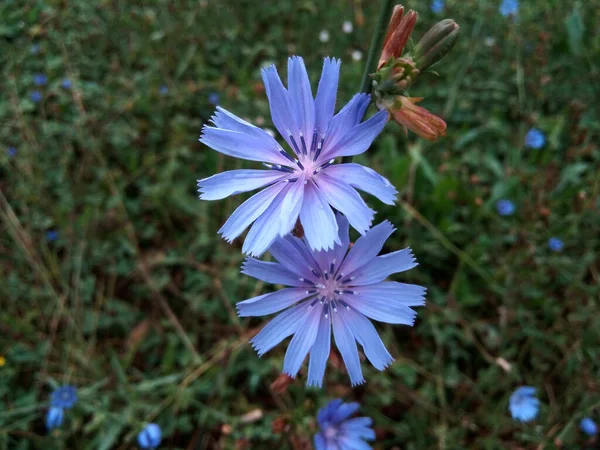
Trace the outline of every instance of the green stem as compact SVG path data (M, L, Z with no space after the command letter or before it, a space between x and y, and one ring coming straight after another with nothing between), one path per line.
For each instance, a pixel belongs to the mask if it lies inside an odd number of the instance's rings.
M384 38L392 11L393 0L382 0L379 14L369 48L361 83L360 92L369 94L372 89L372 84L370 76L371 73L375 72L377 63L381 52ZM352 161L352 156L348 156L341 159L344 164Z

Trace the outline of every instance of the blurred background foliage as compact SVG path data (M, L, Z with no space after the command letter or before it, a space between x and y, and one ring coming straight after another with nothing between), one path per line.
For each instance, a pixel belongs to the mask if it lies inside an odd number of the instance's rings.
M333 396L362 402L361 412L374 418L378 449L483 449L600 448L576 428L582 415L600 418L600 320L599 307L600 187L600 5L598 0L522 2L517 19L499 15L497 0L448 0L443 13L436 16L425 2L406 2L421 15L413 36L418 37L442 17L452 17L463 27L459 43L433 74L423 75L410 93L448 122L448 138L430 144L390 123L369 152L357 158L388 178L402 192L393 208L369 198L378 222L388 218L398 229L385 250L411 246L421 265L398 279L428 286L428 306L421 309L415 327L378 327L396 362L382 374L364 363L366 384L353 390L336 354L332 355L323 389L305 389L305 372L287 387L278 381L285 345L260 360L247 342L266 320L236 318L235 303L273 288L241 275L241 239L229 245L215 233L245 195L217 202L199 202L195 190L196 180L226 169L256 166L218 154L196 142L202 125L208 121L216 103L260 126L273 128L259 69L274 62L284 75L288 55L303 55L315 86L325 55L343 59L338 106L357 92L378 5L367 0L248 1L4 0L0 5L0 216L0 449L130 449L143 424L152 420L164 429L163 449L310 448L317 408ZM59 430L47 434L43 423L50 390L64 382L78 386L80 399ZM536 386L543 406L538 421L524 425L514 422L506 411L509 394L522 383ZM532 126L545 132L547 145L538 150L524 148L524 135ZM494 206L501 197L515 202L515 215L501 218ZM566 243L562 252L551 252L546 242L555 235ZM35 74L46 74L48 84L36 86ZM351 33L342 32L343 21L353 22Z

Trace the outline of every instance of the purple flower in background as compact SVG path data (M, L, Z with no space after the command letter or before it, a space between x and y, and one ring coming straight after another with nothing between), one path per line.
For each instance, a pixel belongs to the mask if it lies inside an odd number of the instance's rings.
M513 214L514 214L516 208L513 202L509 200L504 199L500 199L496 204L496 208L498 212L501 216L509 216Z
M581 431L590 436L594 435L598 432L598 428L596 423L589 417L585 417L581 419L580 423L580 427Z
M33 76L33 81L36 86L42 86L46 85L48 80L46 75L44 74L38 73Z
M37 90L30 92L30 100L34 102L34 103L38 103L41 101L43 97L41 92Z
M261 316L285 310L265 326L250 342L261 356L289 336L293 335L284 359L283 372L292 377L296 376L306 356L310 352L307 385L321 387L330 351L332 328L335 342L347 368L353 386L364 382L356 342L361 345L367 358L376 369L383 370L393 361L369 318L386 323L413 325L417 313L409 307L424 305L425 287L384 280L391 274L408 270L417 265L409 248L380 256L376 256L395 228L386 221L372 228L349 249L349 221L338 212L337 225L339 230L338 243L329 251L313 251L307 242L291 235L276 240L269 250L278 263L247 258L241 272L269 283L286 285L291 287L240 302L236 305L240 316Z
M167 94L169 90L167 85L165 84L164 84L159 87L159 92L161 95L165 95Z
M430 7L431 11L435 14L439 14L443 12L444 8L444 1L442 0L433 0L430 5Z
M65 89L70 89L72 86L72 82L70 79L66 78L65 78L61 81L60 86Z
M548 241L548 246L552 251L556 252L560 252L564 248L564 244L562 240L556 237L551 237Z
M516 16L518 12L519 5L518 0L502 0L502 2L499 9L500 14L505 17L512 16Z
M30 49L31 54L37 55L40 51L41 48L39 44L33 44Z
M46 233L46 239L50 242L56 241L58 239L59 235L57 231L55 230L48 230Z
M539 401L535 396L536 389L529 386L521 386L514 391L509 400L509 409L513 419L523 422L531 421L537 417L539 410Z
M371 448L364 440L375 440L375 433L372 428L372 419L368 417L361 417L349 418L359 409L360 405L355 402L349 403L345 403L340 399L336 399L331 401L324 407L320 409L317 416L317 420L320 430L314 437L315 450L340 450L347 449L366 450Z
M70 409L78 400L76 387L69 385L58 387L51 395L50 403L51 407L59 408L63 408Z
M46 417L46 428L49 430L60 427L62 425L64 418L64 412L63 408L57 407L51 407L48 411Z
M158 424L150 423L138 434L138 443L142 449L154 449L158 447L162 439L162 431Z
M208 102L213 105L218 105L220 101L220 97L218 93L214 92L211 92L208 96Z
M15 147L11 146L7 148L7 152L10 157L12 157L16 156L17 152L17 149Z
M536 149L540 149L545 145L546 139L544 133L540 130L536 128L532 128L526 133L524 141L526 147Z
M397 192L389 181L371 169L355 163L336 164L342 157L360 154L366 151L387 122L387 111L380 111L366 121L361 121L370 102L369 94L358 94L334 117L334 112L340 64L339 60L326 58L315 100L312 94L308 77L302 58L293 56L288 62L288 90L284 87L274 66L262 70L274 125L293 150L294 157L285 150L266 132L219 108L212 119L214 127L204 126L200 141L219 152L245 159L262 162L268 170L232 170L198 181L200 199L217 200L237 193L266 188L242 204L231 216L219 231L229 243L254 222L243 245L243 252L252 255L261 255L277 237L283 237L291 231L299 217L305 232L306 239L312 249L327 250L339 243L337 223L332 207L343 213L355 229L364 234L371 225L375 213L365 203L355 189L360 189L375 196L387 204L393 204Z

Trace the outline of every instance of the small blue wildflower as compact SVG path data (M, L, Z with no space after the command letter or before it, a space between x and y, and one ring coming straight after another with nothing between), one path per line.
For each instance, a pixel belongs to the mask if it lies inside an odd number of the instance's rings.
M509 409L513 419L523 422L531 421L537 417L539 410L539 400L534 396L537 389L527 386L522 386L517 388L510 397L509 404Z
M55 230L48 230L46 233L46 239L51 242L55 241L58 239L59 235L57 231Z
M65 78L61 81L60 86L65 89L70 89L72 86L72 82L70 79L66 78Z
M581 431L590 436L594 435L598 432L598 428L596 423L589 417L585 417L581 419L580 423L580 427Z
M344 214L354 228L363 234L370 228L375 212L367 206L355 189L359 189L377 197L386 204L393 204L397 192L390 182L371 169L355 163L334 164L346 156L363 154L383 129L388 119L386 110L379 111L365 122L361 122L370 102L370 95L358 94L334 117L334 112L340 65L340 60L326 58L315 99L312 93L309 79L302 57L293 57L288 59L288 89L284 87L274 65L262 70L274 125L293 151L289 153L268 133L219 107L212 118L213 126L204 126L200 141L209 147L224 154L263 163L267 170L235 170L222 173L197 181L201 200L219 200L234 194L265 188L244 202L218 231L229 243L253 223L242 248L244 253L257 256L263 253L276 238L286 236L300 219L311 248L317 250L330 250L338 240L338 228L332 207Z
M30 99L35 103L39 103L42 99L43 97L41 92L37 90L30 92Z
M41 48L39 44L33 44L30 49L30 53L35 55L39 53Z
M50 403L51 407L71 409L78 399L76 387L69 385L58 387L51 395Z
M435 14L439 14L443 12L445 4L444 5L444 0L433 0L430 5L430 7L431 11Z
M536 128L532 128L526 133L524 141L526 147L536 149L540 149L545 145L546 139L544 133L540 130Z
M378 256L386 240L394 231L392 224L386 221L370 229L350 247L348 218L338 213L336 227L339 232L332 250L312 251L307 240L288 235L273 242L268 250L278 262L265 262L248 257L242 267L242 273L270 283L286 285L290 287L237 303L238 314L242 317L261 316L285 310L265 326L250 342L260 357L289 336L294 334L284 358L283 372L295 378L306 356L310 352L307 385L321 387L331 346L331 331L349 374L352 386L364 383L357 343L361 344L366 357L376 369L382 371L394 361L385 347L370 319L386 323L413 326L416 313L411 307L424 305L425 287L385 280L389 275L411 269L417 265L410 248ZM309 226L316 229L327 224L316 219ZM305 232L311 229L305 226Z
M317 420L320 430L314 437L315 450L328 450L355 449L366 450L372 448L364 441L371 441L375 439L375 433L372 427L372 419L369 417L361 417L349 418L360 408L359 404L355 402L349 403L345 403L340 399L336 399L331 401L324 407L320 409L317 415Z
M559 252L564 248L564 244L562 240L556 237L551 237L548 241L548 246L551 250L555 252Z
M502 0L502 2L499 9L500 14L505 17L512 16L516 16L518 12L519 5L518 0Z
M167 85L165 84L164 84L159 87L159 93L162 95L164 95L168 93L169 89Z
M514 214L516 208L513 202L509 200L504 199L500 199L496 204L496 208L498 213L502 216L509 216L513 214Z
M213 105L218 105L220 101L220 97L218 93L214 92L211 92L208 96L208 102Z
M52 430L52 429L60 427L62 425L64 417L64 412L63 408L59 407L51 407L48 411L46 417L46 426L48 430Z
M38 73L33 76L33 81L36 86L43 86L47 84L48 79L46 75L44 74Z
M17 152L17 149L15 147L11 146L7 148L7 152L10 157L12 157L16 156Z
M154 449L158 447L162 439L162 432L160 427L156 424L150 422L138 435L138 443L142 449Z

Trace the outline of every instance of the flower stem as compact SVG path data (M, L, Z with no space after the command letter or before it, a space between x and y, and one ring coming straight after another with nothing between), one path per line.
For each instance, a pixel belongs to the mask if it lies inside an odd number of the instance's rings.
M360 92L370 94L372 88L372 84L370 74L376 70L376 66L382 47L384 38L392 11L392 5L394 0L382 0L379 14L369 48L361 83ZM342 158L342 163L348 163L352 161L352 156L347 156Z

